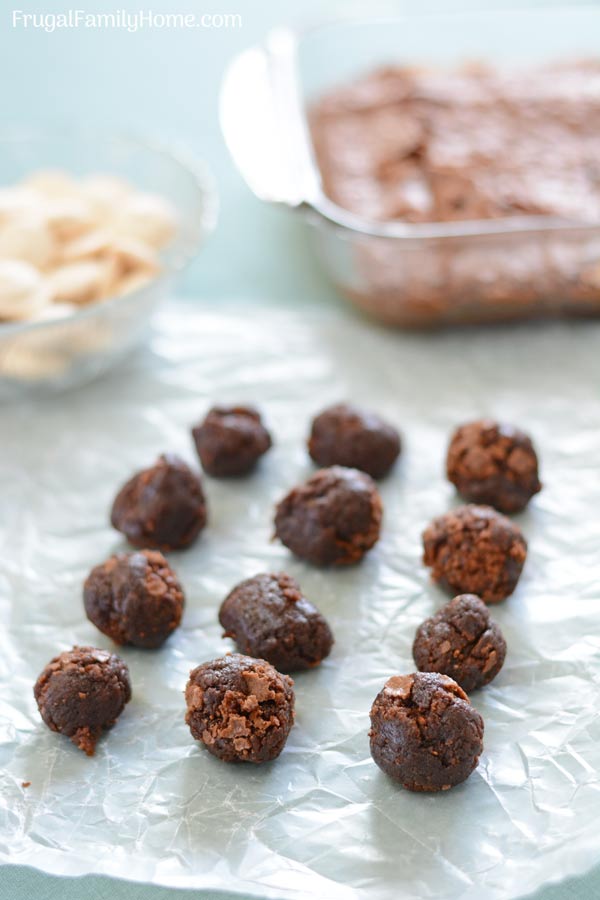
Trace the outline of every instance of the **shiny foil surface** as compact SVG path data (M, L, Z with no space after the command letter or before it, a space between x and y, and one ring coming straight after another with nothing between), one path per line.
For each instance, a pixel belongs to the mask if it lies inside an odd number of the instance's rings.
M600 855L600 326L584 322L423 335L394 333L341 314L268 309L205 313L174 303L158 317L152 345L101 381L69 394L2 407L0 465L0 859L67 876L97 872L157 884L233 891L271 898L506 900L592 866ZM411 648L416 626L447 599L422 565L420 533L430 520L459 502L443 471L447 441L455 424L484 414L510 421L531 433L540 455L543 490L517 519L529 543L529 557L515 594L491 610L508 640L507 662L496 680L471 698L485 719L485 752L467 783L440 795L411 794L390 781L372 762L368 748L369 708L388 676L413 671ZM275 444L250 478L224 480L203 477L209 508L209 524L192 549L168 555L188 598L181 627L158 652L116 647L86 620L81 585L90 568L127 545L109 525L108 511L119 485L163 451L175 451L197 467L189 430L213 403L252 403L261 408ZM184 721L184 687L191 667L234 649L217 622L218 605L235 583L259 572L287 570L328 618L337 643L321 668L295 676L297 720L280 759L262 767L223 764L194 742ZM360 565L338 571L311 569L272 539L274 504L290 487L314 471L304 447L310 420L324 405L346 398L373 408L399 426L405 449L393 472L380 484L385 510L381 540ZM130 668L134 697L91 759L41 723L31 688L48 659L75 644L89 644L119 652Z

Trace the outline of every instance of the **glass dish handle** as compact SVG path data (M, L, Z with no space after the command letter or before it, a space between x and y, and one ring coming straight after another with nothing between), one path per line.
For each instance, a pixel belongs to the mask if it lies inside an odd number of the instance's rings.
M263 46L255 46L238 55L227 68L220 93L220 121L226 144L238 169L254 194L263 200L293 206L312 205L319 195L319 180L312 156L311 145L303 110L296 65L296 35L288 28L277 28L270 32Z

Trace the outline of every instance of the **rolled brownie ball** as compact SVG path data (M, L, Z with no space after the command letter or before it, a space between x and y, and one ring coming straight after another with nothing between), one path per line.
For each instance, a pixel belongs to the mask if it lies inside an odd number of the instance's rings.
M206 505L200 478L175 454L161 455L153 466L136 474L121 488L114 501L111 513L111 525L125 535L132 545L141 548L153 548L165 551L181 549L192 544L206 523Z
M432 568L432 578L451 593L474 593L489 603L499 602L511 594L517 585L527 554L527 545L519 527L504 516L487 506L466 505L457 508L433 520L423 534L424 563Z
M34 695L43 720L49 728L70 738L76 746L90 756L94 754L96 744L102 732L111 728L131 698L131 689L128 669L125 663L117 656L93 647L74 647L51 660L39 676L34 687Z
M341 403L329 407L321 412L313 421L308 443L309 455L319 465L325 467L337 465L358 469L365 472L375 479L384 478L396 460L401 450L400 437L396 429L376 414L350 405Z
M472 594L464 594L456 597L443 606L434 616L425 620L417 630L413 646L413 656L418 669L422 672L437 672L453 678L467 693L491 682L501 670L506 654L506 643L498 625L490 619L489 610L480 598Z
M287 672L310 668L318 665L330 652L333 642L332 633L326 620L313 604L303 596L299 585L292 577L284 573L274 574L260 574L238 584L225 599L220 609L219 620L225 631L224 636L233 638L241 653L267 660L280 671Z
M191 672L185 693L187 708L186 721L194 738L202 742L211 754L227 762L245 762L260 763L273 760L281 753L294 721L294 700L293 681L286 675L282 675L267 661L238 654L232 654L200 665Z
M242 476L251 471L261 456L268 451L272 444L270 434L262 423L260 415L255 409L246 407L215 407L210 410L201 424L192 429L192 434L203 469L209 474L216 477Z
M514 513L523 510L533 495L542 490L538 475L538 459L531 439L523 432L509 425L497 423L489 418L465 424L456 429L450 441L447 456L447 477L466 500L474 503L490 505L505 513Z
M415 792L435 792L448 789L464 781L476 767L483 748L484 723L481 716L470 703L466 694L450 677L436 673L417 673L391 677L377 696L371 709L370 749L374 761L387 775L401 783L403 787Z
M317 472L304 483L292 489L276 507L275 524L276 536L296 555L316 565L346 565L358 562L379 538L382 513L382 502L373 480L366 474L355 469L334 466Z
M180 623L184 604L184 595L178 580L163 555L159 551L146 550L133 553L114 555L91 571L84 585L84 605L88 618L100 630L118 644L130 644L144 648L155 648L160 646Z

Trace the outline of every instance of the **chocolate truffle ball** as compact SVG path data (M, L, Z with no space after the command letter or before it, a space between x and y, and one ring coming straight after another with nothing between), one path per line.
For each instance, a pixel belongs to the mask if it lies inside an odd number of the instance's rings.
M270 435L262 423L259 413L254 408L240 407L215 407L210 410L201 424L192 429L192 434L203 469L209 474L216 477L228 477L245 475L253 469L261 456L268 451L272 443Z
M492 681L502 668L506 653L506 643L498 625L490 619L489 611L480 598L472 594L464 594L456 597L443 606L434 616L427 619L419 626L413 645L413 656L418 669L422 672L437 672L451 677L468 693Z
M358 469L365 472L375 479L384 478L398 457L401 447L400 438L396 429L374 413L356 407L352 405L340 403L329 407L321 412L313 421L308 443L308 447L311 458L319 465L325 467L337 465Z
M275 535L296 555L318 566L353 564L361 560L364 555L378 541L382 514L382 502L373 480L366 474L357 470L336 466L318 471L304 483L292 489L277 506L275 518Z
M274 574L260 574L238 584L225 599L220 609L219 620L225 631L224 636L233 638L241 652L250 656L266 659L279 670L285 672L310 668L318 665L330 652L333 642L332 633L326 620L311 602L303 596L299 585L292 577L284 573Z
M161 455L153 466L136 474L121 488L114 501L111 514L111 522L114 528L122 532L133 546L143 548L154 548L165 551L181 549L192 544L206 523L206 505L200 478L175 454Z
M128 669L125 663L117 656L96 648L76 646L51 660L39 676L34 687L34 695L43 720L49 728L70 738L76 746L90 756L94 754L96 744L102 732L111 728L131 698L131 689Z
M450 677L435 673L416 673L391 677L375 699L371 711L370 749L373 759L385 773L411 791L424 792L435 792L448 789L464 781L476 767L483 748L484 723L481 716L470 703L466 694Z
M432 578L451 593L474 593L488 603L499 602L511 594L517 585L527 555L527 544L518 526L489 506L466 505L457 508L433 520L423 533L424 563L432 568Z
M281 753L294 721L294 700L293 681L286 675L282 675L267 661L238 654L233 654L200 665L191 672L185 693L187 708L186 721L194 738L202 742L211 754L227 762L238 761L260 763L273 760Z
M484 419L462 425L454 432L449 445L447 457L447 477L467 501L490 505L505 513L515 513L523 510L533 495L542 490L538 475L538 459L531 439L523 432L509 425L501 424L489 419Z
M118 644L130 644L144 648L158 648L180 623L184 604L184 595L177 578L164 557L159 551L145 550L129 554L116 554L92 570L84 585L84 604L87 616L96 627Z

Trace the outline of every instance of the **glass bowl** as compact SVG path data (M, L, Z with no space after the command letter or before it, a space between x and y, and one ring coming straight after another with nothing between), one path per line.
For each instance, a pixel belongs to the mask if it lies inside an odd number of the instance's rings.
M106 299L61 319L0 324L0 401L38 390L59 390L82 384L105 372L142 341L147 333L152 314L158 304L169 295L176 278L197 254L204 240L214 227L217 214L217 195L212 176L204 164L177 150L130 137L111 137L80 133L44 134L19 133L0 137L0 186L9 186L37 170L60 169L77 176L99 173L122 177L137 188L161 195L173 205L178 214L178 231L173 241L160 255L161 271L155 279L130 294Z

